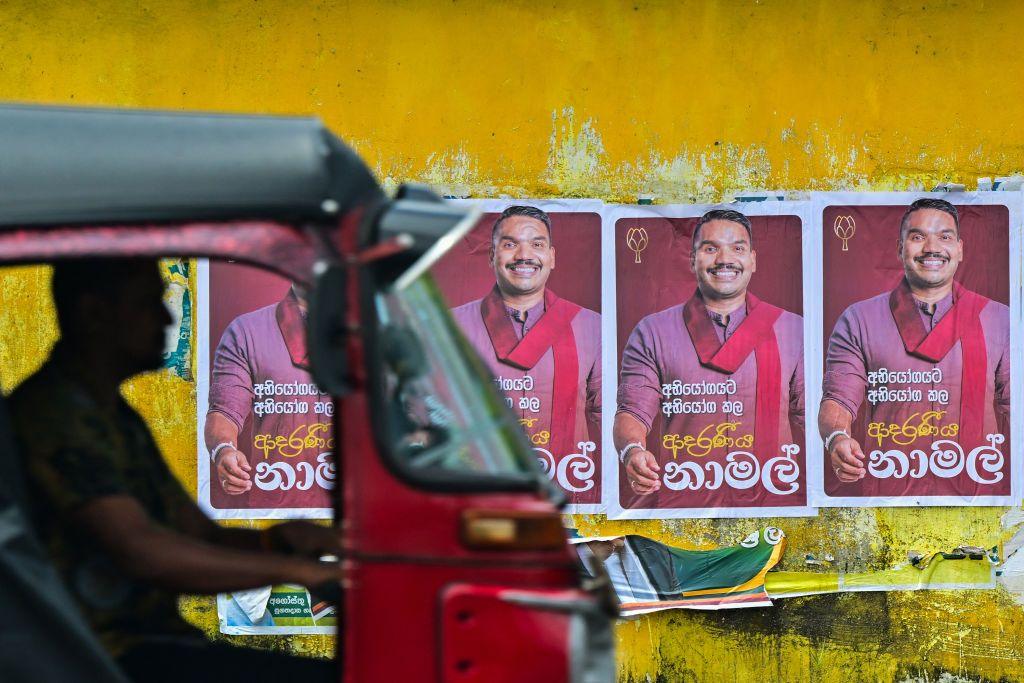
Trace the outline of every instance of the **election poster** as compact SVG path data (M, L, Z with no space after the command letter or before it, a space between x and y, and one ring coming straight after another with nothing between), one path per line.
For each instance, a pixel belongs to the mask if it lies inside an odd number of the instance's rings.
M569 505L566 512L601 512L602 410L601 293L602 289L600 201L488 200L474 202L484 213L477 226L433 268L432 273L452 309L453 318L493 375L493 380L522 427L546 476L566 494Z
M212 518L282 519L287 518L329 518L332 514L331 496L335 480L333 425L334 405L330 396L320 391L310 375L305 330L306 288L271 273L235 263L201 260L198 265L197 372L197 432L198 504Z
M787 516L816 515L808 505L805 434L804 290L802 241L807 227L803 204L780 202L754 202L720 206L608 207L604 217L613 237L606 256L615 266L605 268L605 286L611 298L605 307L605 373L615 379L606 383L605 403L617 408L606 412L606 453L604 476L608 516L614 519Z
M291 583L217 595L218 626L221 633L229 635L336 635L337 620L336 607L312 594L304 587Z
M1020 230L1018 193L826 193L813 196L813 229L806 262L815 264L806 282L816 293L810 314L815 351L807 357L813 384L821 387L820 399L807 407L814 503L825 506L1006 505L1018 498L1019 468L1011 446L1019 443L1020 407L1011 403L1011 396L1020 396Z

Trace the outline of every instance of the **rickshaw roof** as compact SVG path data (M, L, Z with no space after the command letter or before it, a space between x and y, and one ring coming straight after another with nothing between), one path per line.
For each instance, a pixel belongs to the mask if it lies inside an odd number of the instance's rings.
M376 199L382 192L363 162L316 118L179 113L142 110L0 105L0 227L47 225L179 222L200 220L261 219L295 223L331 221L354 206Z

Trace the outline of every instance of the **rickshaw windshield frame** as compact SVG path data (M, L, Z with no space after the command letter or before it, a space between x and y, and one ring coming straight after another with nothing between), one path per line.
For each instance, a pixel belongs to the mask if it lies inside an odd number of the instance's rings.
M379 272L371 266L360 269L360 325L367 364L368 394L371 407L371 426L382 461L396 477L413 487L433 492L472 494L504 492L532 492L542 494L560 507L564 502L564 498L545 477L532 457L524 463L521 471L481 472L468 469L414 468L398 449L392 426L387 418L388 404L385 387L387 372L377 308L377 297L388 290L387 278L382 282ZM510 430L510 436L518 441L516 447L527 453L531 452L529 444L520 429ZM486 371L474 367L470 370L485 379ZM466 362L473 366L474 361L483 368L482 363L467 356ZM492 385L481 388L494 391Z

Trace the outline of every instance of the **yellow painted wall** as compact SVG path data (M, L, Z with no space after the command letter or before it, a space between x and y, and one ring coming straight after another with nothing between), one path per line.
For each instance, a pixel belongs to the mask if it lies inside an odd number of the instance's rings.
M458 195L593 196L623 202L651 192L660 202L722 199L737 189L920 189L942 180L965 182L1024 169L1024 75L1017 67L1024 5L1013 2L756 1L612 2L394 0L374 2L211 0L147 2L0 0L0 100L317 114L359 150L387 183L424 179ZM942 671L962 680L1024 680L1024 612L1007 594L989 592L852 594L785 601L772 609L719 614L667 613L619 626L621 679L632 681L935 681ZM773 520L790 534L785 568L800 568L804 553L831 554L852 567L885 567L904 560L908 550L947 549L960 544L992 545L1001 540L1000 509L827 510L813 520ZM53 339L53 317L44 311L46 271L28 268L5 272L0 280L0 382L8 389L41 361L40 341ZM177 474L194 487L194 386L168 375L137 381L128 394L150 421ZM733 543L758 521L603 522L598 518L580 518L585 532L634 532L686 547ZM330 638L292 638L283 646L317 655L330 650ZM210 630L215 621L210 600L190 600L186 613Z

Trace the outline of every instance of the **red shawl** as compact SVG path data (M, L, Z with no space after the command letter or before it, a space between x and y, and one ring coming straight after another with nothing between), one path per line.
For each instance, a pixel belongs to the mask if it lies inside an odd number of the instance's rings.
M276 320L292 362L295 366L308 371L310 366L306 341L305 321L294 292L290 289L288 295L277 304L275 311Z
M553 353L553 390L550 405L549 428L551 432L551 450L556 459L576 451L575 432L578 383L578 354L571 323L582 307L556 296L549 288L544 292L545 313L521 340L517 337L514 325L508 314L499 290L497 286L481 301L481 315L497 359L505 364L521 370L530 370L551 349Z
M784 310L760 300L748 293L746 298L747 316L725 343L720 342L698 289L685 306L683 313L685 325L702 366L729 375L734 374L753 351L757 373L754 430L754 454L758 457L776 456L779 446L779 411L782 387L780 354L773 326Z
M988 299L954 282L953 291L954 303L952 308L929 333L926 329L905 277L890 294L889 305L907 353L935 364L945 357L958 340L961 344L962 362L959 442L972 447L981 444L983 435L987 361L987 351L983 329L980 320L980 312L989 303Z

